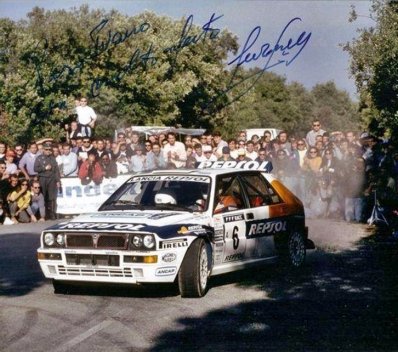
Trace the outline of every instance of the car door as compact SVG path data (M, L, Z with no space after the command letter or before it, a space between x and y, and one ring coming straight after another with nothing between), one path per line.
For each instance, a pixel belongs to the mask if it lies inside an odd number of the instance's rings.
M250 205L245 214L246 220L246 237L247 241L246 252L246 257L270 257L275 255L275 246L274 235L279 232L286 230L286 222L282 219L270 217L270 207L276 206L282 202L281 198L277 194L271 187L260 173L248 173L241 176L242 187L249 201Z
M224 242L222 257L219 256L219 261L224 263L244 260L246 256L246 228L245 211L247 205L241 195L241 185L236 174L229 174L227 175L221 175L217 177L216 184L215 197L213 213L213 219L214 223L223 228L223 244ZM222 209L218 206L220 198L225 197L234 197L236 206L226 206Z

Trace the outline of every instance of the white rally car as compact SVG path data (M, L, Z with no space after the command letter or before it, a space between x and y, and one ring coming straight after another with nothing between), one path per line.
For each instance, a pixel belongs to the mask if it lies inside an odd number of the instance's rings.
M41 236L41 246L38 250L38 259L45 277L53 279L54 289L60 291L72 282L122 283L126 284L169 283L177 281L181 295L185 297L200 297L206 293L209 277L241 269L281 257L294 267L302 266L306 256L306 249L314 247L312 241L308 240L303 206L299 199L271 175L257 170L231 169L208 169L156 171L134 175L124 184L94 214L82 215L68 222L60 223L44 231Z

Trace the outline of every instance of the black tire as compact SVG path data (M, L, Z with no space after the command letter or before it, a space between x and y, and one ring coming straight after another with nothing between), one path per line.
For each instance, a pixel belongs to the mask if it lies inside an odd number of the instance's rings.
M178 278L178 284L180 293L182 297L188 297L195 298L204 296L208 287L209 267L210 269L209 257L210 259L208 246L203 239L200 238L195 240L188 249L179 271Z
M299 268L304 264L306 256L306 241L304 237L301 233L297 231L293 231L289 236L287 243L287 246L284 258L286 262L290 267L295 268Z

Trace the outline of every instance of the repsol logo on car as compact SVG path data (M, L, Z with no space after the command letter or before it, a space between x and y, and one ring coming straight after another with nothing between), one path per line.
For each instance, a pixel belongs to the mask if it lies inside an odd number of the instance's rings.
M179 240L161 241L160 240L159 247L161 249L170 249L183 247L187 247L188 245L188 240L186 239L179 239Z
M269 165L268 167L269 162L268 161L264 161L260 163L256 161L213 161L215 162L209 161L203 161L198 164L197 168L200 169L208 168L217 169L222 169L231 168L249 170L268 170Z
M141 229L146 226L143 225L131 224L104 223L76 223L70 222L72 223L62 223L60 224L55 228L60 229L86 229L101 230L105 229L108 230L125 230L136 231Z
M241 221L244 220L243 214L236 214L234 215L228 215L223 217L225 223L233 222L237 221Z
M260 237L274 234L274 233L286 231L287 223L286 221L279 220L277 221L271 221L263 222L265 221L257 222L253 222L247 223L247 226L246 237Z

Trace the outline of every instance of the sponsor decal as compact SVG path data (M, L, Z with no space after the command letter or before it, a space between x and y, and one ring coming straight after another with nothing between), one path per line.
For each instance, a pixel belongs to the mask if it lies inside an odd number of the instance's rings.
M57 226L57 229L81 229L104 230L123 230L136 231L141 229L146 226L138 224L129 224L107 223L76 223L70 222L72 223L62 223Z
M196 167L199 169L209 168L216 169L224 169L229 168L249 170L267 170L268 168L267 166L269 162L267 161L260 163L256 161L213 161L215 162L207 161L203 161Z
M230 255L229 255L225 257L225 261L229 262L231 261L235 261L243 259L244 255L244 253L238 253Z
M187 247L188 245L188 240L186 239L181 239L177 240L173 240L161 241L159 243L159 248L162 249L171 249L176 248Z
M178 256L174 253L167 253L162 256L162 261L169 263L175 261L177 257Z
M149 213L148 218L152 220L157 220L168 217L176 215L178 215L178 213L163 213L159 214L150 214Z
M185 234L192 233L197 235L202 234L207 232L205 228L201 225L192 225L192 226L185 227L187 226L183 226L176 232L179 234Z
M281 232L286 231L287 223L286 221L279 220L277 221L271 221L251 222L247 223L247 226L246 237L250 238L253 237L260 237L274 234L278 232Z
M180 228L181 229L176 232L179 234L186 234L188 231L187 227L183 226Z
M90 218L150 218L151 214L147 214L140 212L120 212L110 213L100 212L102 213L94 214L90 214Z
M233 222L237 221L241 221L245 219L244 218L243 213L242 214L228 215L223 217L225 223Z
M154 175L153 176L149 175L147 176L140 176L134 177L128 182L149 181L182 181L199 182L210 183L210 179L208 176L186 175L164 175L160 176Z
M167 276L176 274L177 268L175 267L164 267L160 268L157 268L155 274L155 276Z

